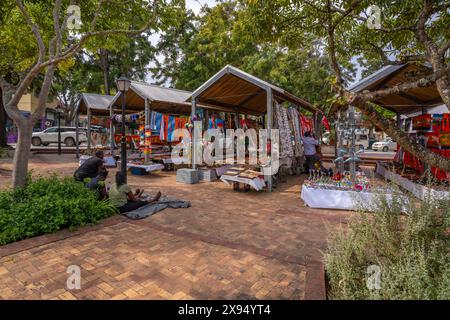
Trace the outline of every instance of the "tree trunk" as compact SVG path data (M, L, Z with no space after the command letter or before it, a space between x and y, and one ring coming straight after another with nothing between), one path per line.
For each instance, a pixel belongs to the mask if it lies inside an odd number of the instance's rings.
M109 78L109 68L108 55L108 51L105 49L101 49L99 50L100 60L100 66L102 70L105 92L106 95L110 95Z
M7 141L6 122L7 118L6 111L4 107L1 89L0 90L0 147L7 147Z
M401 146L407 151L425 163L443 170L450 173L450 159L444 157L432 152L421 145L416 141L411 141L408 134L397 128L396 123L387 119L378 113L370 102L360 102L354 105L359 108L369 119L373 124L386 133Z
M13 164L12 183L14 188L19 187L24 187L27 181L28 169L28 163L31 145L31 140L33 124L31 119L24 119L16 123L18 130L18 139L14 155Z

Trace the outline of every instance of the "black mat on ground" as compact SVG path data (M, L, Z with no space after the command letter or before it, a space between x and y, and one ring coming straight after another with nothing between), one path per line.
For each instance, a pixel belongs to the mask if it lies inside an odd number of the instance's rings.
M158 202L152 203L132 211L122 214L133 220L143 219L148 217L154 214L167 208L175 208L173 209L182 208L187 208L191 206L190 202L188 201L172 198L166 196L162 196Z

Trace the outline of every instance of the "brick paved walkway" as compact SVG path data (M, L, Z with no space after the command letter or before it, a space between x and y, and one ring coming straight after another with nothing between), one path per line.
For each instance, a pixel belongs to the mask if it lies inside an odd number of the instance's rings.
M160 190L165 194L191 201L193 207L186 209L167 209L147 219L134 221L118 216L106 220L99 225L80 229L75 232L64 231L0 247L0 298L7 299L200 299L297 299L322 298L324 293L322 253L326 248L326 236L328 227L336 227L350 215L344 212L310 209L304 206L299 196L301 180L297 177L291 177L271 194L265 192L236 193L222 182L202 183L192 186L176 183L174 173L160 173L145 177L130 176L130 185L143 187L151 193ZM71 155L63 155L63 162L54 155L33 156L31 167L38 172L58 171L64 174L71 174L77 163ZM81 290L66 290L67 267L71 265L78 265L81 269ZM4 161L0 165L0 169L10 169L10 164ZM1 181L6 181L4 171L0 170Z

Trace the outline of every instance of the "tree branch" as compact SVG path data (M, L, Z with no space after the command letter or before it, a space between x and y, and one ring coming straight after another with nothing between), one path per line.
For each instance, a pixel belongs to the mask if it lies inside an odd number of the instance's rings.
M434 84L438 80L443 77L449 76L450 70L450 64L447 67L436 72L428 76L412 82L405 83L389 88L366 93L360 93L354 94L353 99L348 104L353 104L359 101L372 101L394 94L398 94L409 91L409 90L421 87L428 87Z
M450 40L448 40L448 42L443 45L442 46L438 51L438 55L442 58L444 58L445 55L448 49L449 51L450 47Z
M56 67L55 65L50 65L47 69L42 86L40 92L38 101L38 105L32 115L32 121L34 122L38 120L41 116L45 109L47 101L53 78Z
M348 16L352 14L354 10L362 1L363 0L356 0L352 2L347 10L343 11L339 17L333 23L333 28L335 28Z
M381 130L385 132L407 151L413 155L421 159L428 164L439 168L449 172L450 170L450 159L444 157L427 149L418 143L410 140L408 133L398 129L393 121L385 118L375 109L375 104L366 101L357 103L355 106L363 112L373 124Z
M417 20L416 30L415 34L418 41L424 44L425 48L433 54L437 53L437 49L436 45L427 34L425 26L428 19L429 19L433 12L432 2L429 0L423 0L424 5L419 15L418 22Z
M45 45L39 30L39 27L33 22L31 17L23 4L21 0L16 0L16 2L19 8L27 23L30 27L37 42L39 53L39 62L42 62L45 58Z

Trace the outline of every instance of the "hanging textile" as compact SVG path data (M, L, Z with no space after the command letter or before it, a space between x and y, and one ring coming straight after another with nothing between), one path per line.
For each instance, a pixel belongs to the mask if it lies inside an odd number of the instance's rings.
M216 128L219 129L223 129L224 127L224 120L223 120L219 118L217 118L216 121Z
M276 118L279 130L280 142L280 158L282 159L288 157L293 157L294 153L292 145L292 140L291 131L289 125L287 113L287 109L282 106L276 102L275 105L275 110Z
M156 114L158 113L154 112L151 112L150 116L150 120L149 125L150 125L150 129L155 129L156 121Z
M294 145L295 157L299 157L303 156L303 152L301 134L301 130L299 120L299 113L297 109L292 107L290 109L289 107L289 112L290 118L292 121L294 135L294 139L295 143Z
M312 132L313 130L313 120L302 115L300 115L300 121L301 125L302 135L304 135L304 133L309 131Z
M175 129L175 117L171 116L169 117L168 126L168 133L167 140L170 142L174 141L173 137L173 133Z
M160 113L156 113L155 116L155 123L154 127L153 127L155 131L160 132L161 128L162 120L162 116L164 116Z
M160 126L159 134L160 140L164 141L165 139L165 116L163 115L161 115L161 119Z
M322 123L326 129L326 130L330 131L330 126L328 121L326 117L325 116L324 114L322 118Z

